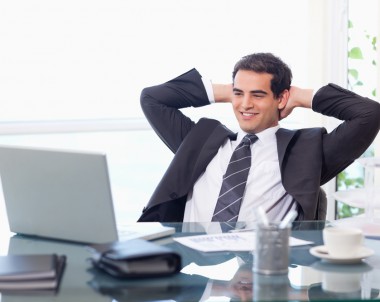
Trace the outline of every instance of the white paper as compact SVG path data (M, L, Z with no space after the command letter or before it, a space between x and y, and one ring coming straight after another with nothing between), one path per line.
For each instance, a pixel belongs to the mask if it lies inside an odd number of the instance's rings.
M255 251L255 242L256 232L236 232L234 233L226 233L218 234L200 235L194 236L180 237L172 238L176 241L188 247L204 252L232 251ZM289 242L289 246L296 246L312 244L313 242L290 237Z

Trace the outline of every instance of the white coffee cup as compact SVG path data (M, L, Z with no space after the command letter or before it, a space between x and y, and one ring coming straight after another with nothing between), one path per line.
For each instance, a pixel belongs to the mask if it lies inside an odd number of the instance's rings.
M357 228L337 227L328 227L323 230L323 238L325 246L330 256L336 258L348 259L353 257L357 257L363 245L363 235L362 230Z

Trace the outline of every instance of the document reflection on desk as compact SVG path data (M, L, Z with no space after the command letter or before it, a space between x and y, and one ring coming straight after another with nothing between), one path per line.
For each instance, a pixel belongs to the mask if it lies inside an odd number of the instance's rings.
M26 255L16 255L0 256L0 292L5 293L13 292L14 293L35 293L43 291L47 293L51 290L52 294L58 290L61 277L63 273L67 257L54 254L28 254Z

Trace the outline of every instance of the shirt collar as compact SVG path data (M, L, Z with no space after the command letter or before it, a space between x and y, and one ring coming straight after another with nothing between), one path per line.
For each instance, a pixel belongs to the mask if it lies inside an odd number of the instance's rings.
M276 126L268 128L256 134L256 137L257 135L259 141L265 142L269 140L272 140L275 136L275 134L281 126L277 125ZM247 133L241 130L239 130L236 142L240 142Z

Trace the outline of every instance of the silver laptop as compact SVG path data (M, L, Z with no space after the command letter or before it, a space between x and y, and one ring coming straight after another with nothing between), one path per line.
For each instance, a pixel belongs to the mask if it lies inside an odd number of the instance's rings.
M174 228L164 226L158 223L148 223L126 226L121 230L117 230L108 171L106 154L96 153L12 146L0 146L0 175L10 231L22 234L87 243L100 243L137 238L153 239L166 236L174 233Z

